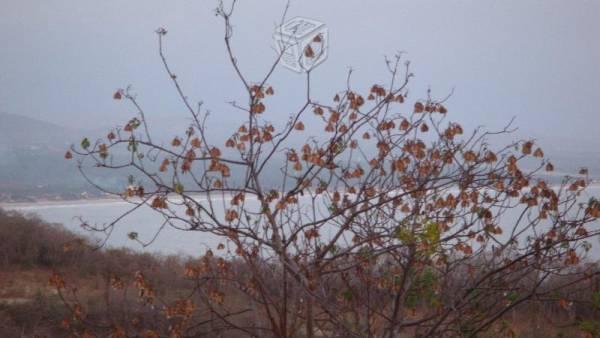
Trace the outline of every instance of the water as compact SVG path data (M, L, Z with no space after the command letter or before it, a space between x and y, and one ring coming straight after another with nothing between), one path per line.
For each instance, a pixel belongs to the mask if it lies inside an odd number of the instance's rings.
M142 207L121 220L115 227L106 243L107 247L127 247L138 251L164 254L187 255L197 256L204 253L208 247L215 248L219 242L218 238L214 235L190 231L182 231L166 226L160 232L157 239L150 246L145 246L136 241L129 239L128 234L137 231L139 240L144 243L151 241L162 225L162 217L149 207ZM31 214L51 223L60 223L67 229L76 233L98 240L104 239L105 235L101 233L93 233L81 227L82 220L92 225L102 226L113 221L130 209L131 205L125 202L109 200L99 201L55 202L9 205L2 206L8 210L15 210L27 214Z
M138 242L128 238L129 232L137 232L139 241L146 242L151 240L161 228L163 220L155 211L148 207L142 207L124 218L120 222L114 229L107 242L107 247L124 247L133 249L138 251L165 254L186 255L197 256L203 254L209 247L214 249L223 241L213 234L191 231L181 231L168 226L163 227L155 241L150 245L145 247ZM3 209L19 211L26 214L33 214L48 222L63 224L65 228L79 234L98 239L104 237L99 234L93 234L81 228L80 217L88 223L97 225L108 224L131 208L131 204L116 200L98 200L92 201L41 202L26 204L17 203L0 205ZM581 196L581 201L586 201L591 197L600 198L600 186L591 186ZM594 238L590 240L593 246L590 257L594 259L600 258L600 238ZM252 208L257 207L257 201L246 201L247 205ZM588 229L597 229L600 225L597 221L594 225L589 225ZM512 211L507 217L516 217L517 213ZM325 210L318 210L319 214Z

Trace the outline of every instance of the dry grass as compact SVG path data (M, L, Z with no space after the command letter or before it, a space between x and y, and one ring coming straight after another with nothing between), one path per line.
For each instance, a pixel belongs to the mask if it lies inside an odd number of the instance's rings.
M85 306L88 318L102 321L110 316L123 323L134 316L143 325L159 331L169 324L158 311L152 311L135 300L126 313L122 308L122 296L110 288L109 280L113 274L132 277L134 271L142 271L155 288L158 298L165 302L171 301L189 291L193 284L184 278L185 259L173 257L155 257L126 250L93 251L86 248L86 241L66 231L59 226L47 224L39 220L0 210L0 267L0 337L27 337L35 335L50 337L68 336L68 332L59 323L70 315L56 291L48 285L48 279L54 271L60 271L68 282L66 293L71 292L71 287L76 285L79 301ZM490 337L600 337L599 311L575 303L564 308L554 303L529 303L510 312L482 336ZM242 325L251 325L259 322L268 323L258 309L237 317L237 322ZM228 307L240 309L247 307L249 303L242 293L231 290L227 297ZM577 295L582 298L591 297L591 291L584 291ZM221 337L236 337L240 334L225 335ZM110 303L106 303L107 294L111 295ZM235 269L245 269L242 265ZM131 284L131 279L124 282Z

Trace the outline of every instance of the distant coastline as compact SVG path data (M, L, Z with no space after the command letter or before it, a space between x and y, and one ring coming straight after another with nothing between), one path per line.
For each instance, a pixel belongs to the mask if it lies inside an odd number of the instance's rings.
M51 207L71 207L79 205L84 205L121 204L125 205L129 203L118 196L108 195L97 195L84 198L74 199L42 198L26 201L0 201L0 208L7 210L21 210ZM587 186L585 191L595 190L594 191L600 190L600 182L595 180ZM206 194L194 194L190 196L197 200L206 199ZM140 200L136 199L132 199L131 202L134 203ZM559 186L558 184L551 185L555 188ZM600 197L600 191L596 194L596 196ZM215 195L214 198L218 199L219 195Z

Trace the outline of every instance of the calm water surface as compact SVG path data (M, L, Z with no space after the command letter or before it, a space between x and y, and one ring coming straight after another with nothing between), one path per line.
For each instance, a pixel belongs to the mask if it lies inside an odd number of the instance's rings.
M148 247L144 247L139 243L128 238L127 234L134 231L139 234L138 238L144 242L150 241L161 227L163 218L149 207L142 207L126 217L116 226L107 243L111 247L126 247L145 252L196 256L204 253L208 247L215 248L221 242L215 235L205 233L182 231L168 227L164 227L158 236L157 240ZM29 214L35 215L48 222L62 224L66 228L74 232L90 237L100 237L80 228L79 216L90 224L100 225L110 223L131 208L130 204L116 200L100 200L98 201L86 201L42 202L27 204L5 204L0 206L8 210L14 210ZM587 189L582 196L582 201L586 201L591 197L600 198L600 186L595 186ZM600 259L600 238L595 238L590 241L593 246L591 254L593 259ZM600 223L596 222L588 228L598 228ZM247 201L253 208L252 201Z

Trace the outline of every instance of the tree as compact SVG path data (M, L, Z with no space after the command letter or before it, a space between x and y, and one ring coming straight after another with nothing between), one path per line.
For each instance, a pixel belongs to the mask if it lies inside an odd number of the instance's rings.
M399 55L385 62L391 76L387 84L374 84L366 94L353 89L350 73L347 87L335 94L330 103L317 102L311 95L311 69L305 70L306 98L282 127L269 123L269 100L277 91L267 83L280 62L281 54L264 77L255 82L245 77L233 51L231 21L236 1L229 6L221 4L216 12L224 21L226 51L248 97L245 104L231 103L246 115L239 128L225 139L210 139L207 134L207 112L193 106L166 60L163 45L167 30L157 29L159 53L167 74L194 122L167 146L154 141L142 107L129 88L117 90L113 99L129 101L139 112L120 129L110 131L106 138L92 143L87 138L69 150L66 157L77 157L82 175L99 188L132 204L130 212L148 205L170 225L182 230L211 233L222 239L222 243L188 265L184 274L194 285L186 297L166 303L163 310L171 325L162 335L176 337L221 334L286 337L349 336L363 337L434 336L475 336L488 330L511 309L530 302L568 302L559 291L598 278L598 269L581 261L590 244L585 240L598 234L598 230L586 226L600 216L600 200L581 201L579 195L590 181L584 168L577 177L567 177L557 186L545 182L543 172L554 168L533 140L521 140L499 147L489 142L491 136L512 133L511 124L495 133L478 129L466 134L460 124L448 120L447 99L437 100L431 96L409 102L410 64ZM105 170L125 168L135 173L124 191L106 191L85 174L84 159ZM138 272L133 280L143 302L153 305L155 297L151 283ZM117 337L143 333L120 322L105 323ZM273 185L273 174L266 169L274 162L280 163L280 183ZM320 37L307 46L301 58L316 58L312 44L322 44ZM120 149L129 152L128 160L118 161L110 155ZM119 220L105 226L87 228L109 234ZM297 146L291 139L306 134L306 142ZM537 160L534 169L525 170L524 161ZM57 274L52 283L60 289L65 285ZM321 128L309 132L304 123Z

